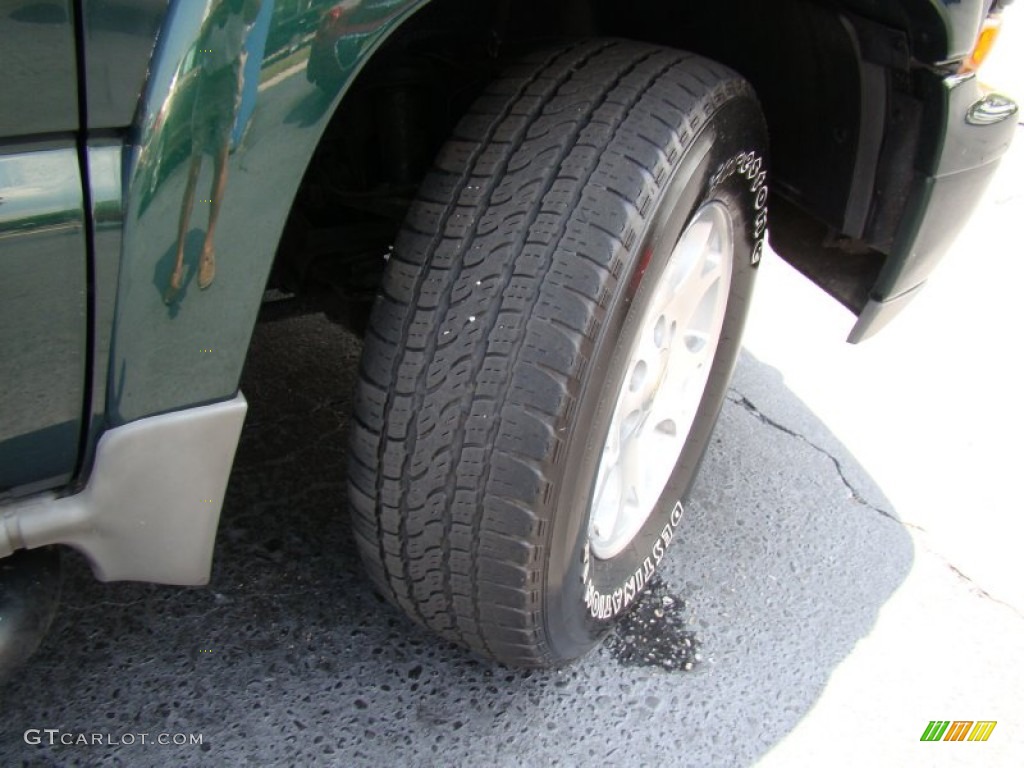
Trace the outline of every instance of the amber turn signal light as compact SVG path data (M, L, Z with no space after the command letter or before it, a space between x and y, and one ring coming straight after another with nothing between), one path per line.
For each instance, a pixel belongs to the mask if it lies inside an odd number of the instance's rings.
M1002 20L999 15L991 15L985 21L982 27L973 50L970 55L962 64L961 73L975 72L980 68L992 50L1001 28Z

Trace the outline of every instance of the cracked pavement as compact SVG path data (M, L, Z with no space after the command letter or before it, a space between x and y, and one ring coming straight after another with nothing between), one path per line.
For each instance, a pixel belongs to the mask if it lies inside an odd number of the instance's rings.
M1013 353L1020 328L1019 293L1024 273L1013 223L1024 218L1024 124L972 218L920 296L882 334L856 347L836 343L849 329L849 316L814 290L802 277L775 258L765 262L744 340L747 353L775 370L778 380L753 375L742 365L732 385L731 406L829 456L842 484L874 510L894 519L910 538L914 553L908 574L882 608L873 627L831 675L827 687L799 725L760 760L766 766L823 763L831 765L1020 765L1024 738L1019 711L1019 691L1024 689L1024 584L1019 563L1024 524L1018 486L1020 445L1024 416L1011 394L1024 387L1024 374ZM931 719L996 720L998 724L984 751L929 749L905 741L913 721L921 732ZM1024 20L1019 9L1008 11L1006 33L982 79L1009 89L1019 100L1024 94ZM806 411L792 410L780 395L779 382L806 406Z
M924 533L928 533L923 527L902 520L892 512L874 505L865 499L847 478L839 458L810 440L803 435L775 421L764 414L746 397L731 388L727 397L728 401L741 406L760 421L784 433L804 442L830 459L833 463L839 478L854 500L872 509L883 516L906 527ZM969 576L952 563L947 563L947 567L963 580L969 584L974 592L986 598L1005 605L1024 619L1024 613L1017 607L992 595L980 586Z
M774 256L765 258L736 376L686 511L686 521L649 595L597 652L573 666L549 672L513 671L487 664L413 626L368 590L348 532L343 470L348 403L359 342L317 314L265 323L256 330L243 385L251 406L222 517L211 585L198 589L96 583L79 557L68 557L64 599L51 633L33 659L0 689L0 765L555 765L792 766L1019 765L1024 743L1019 691L1024 690L1024 585L1018 561L1024 526L1017 480L1024 413L1013 404L1024 378L1013 351L1024 266L1010 223L1024 219L1024 139L1018 139L976 215L923 295L882 335L856 348L843 344L850 317ZM71 733L202 733L202 746L127 745L76 747L24 744L27 728L58 728ZM987 743L920 743L925 725L937 718L999 721Z
M813 442L803 435L770 418L763 413L746 397L730 388L727 398L730 402L741 406L757 419L766 424L804 442L811 447L830 459L833 463L839 478L855 501L869 507L883 516L912 528L920 528L902 521L892 513L870 503L857 490L848 479L844 471L842 463L836 456Z

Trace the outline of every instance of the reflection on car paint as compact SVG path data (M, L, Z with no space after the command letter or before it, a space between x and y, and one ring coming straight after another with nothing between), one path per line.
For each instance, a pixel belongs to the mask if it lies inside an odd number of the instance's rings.
M254 112L260 83L260 75L274 9L274 0L264 0L244 44L243 51L245 59L242 76L243 82L241 100L231 137L231 152L235 151L244 137Z
M214 236L227 182L228 169L227 160L233 131L245 88L243 76L248 53L246 49L247 39L261 11L261 0L219 0L211 9L203 23L196 45L197 54L193 60L196 81L190 127L191 155L186 186L180 213L175 263L164 297L165 303L170 304L178 297L182 284L186 242L203 156L208 153L213 159L214 168L210 197L201 201L210 205L207 225L199 259L197 282L199 289L207 289L213 282L216 272ZM265 24L261 28L264 35L270 30ZM255 99L255 88L250 88L251 98ZM264 47L257 42L254 47Z
M327 93L336 93L364 55L361 44L371 41L382 22L403 12L408 4L405 0L342 0L325 13L313 39L307 71L307 79ZM346 45L338 45L343 40ZM382 18L381 14L388 14Z
M230 128L210 132L231 137L220 197L217 193L217 151L206 146L200 155L210 155L210 162L200 162L191 208L186 199L193 162L193 115L199 89L199 49L206 48L205 31L208 21L227 0L172 0L163 23L125 154L123 251L117 286L117 316L107 373L112 386L107 390L106 415L108 427L197 403L218 401L234 395L280 235L303 174L338 100L367 55L426 0L365 0L352 8L352 31L335 40L339 60L350 63L336 89L327 92L304 78L314 34L335 0L290 0L262 0L251 15L244 40L233 49L241 64L242 82L231 89L235 102ZM258 83L247 78L253 66L241 54L256 58L263 47ZM180 289L174 290L179 246L181 251ZM269 30L259 28L264 14L270 14ZM204 247L211 257L200 276ZM211 233L209 216L220 199ZM214 354L198 353L203 348L214 348Z

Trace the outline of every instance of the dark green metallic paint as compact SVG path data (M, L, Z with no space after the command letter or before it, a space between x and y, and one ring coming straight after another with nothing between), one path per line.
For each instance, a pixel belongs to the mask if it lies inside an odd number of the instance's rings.
M0 138L75 131L78 126L74 17L71 0L42 2L35 0L4 0L0 5L0 115Z
M88 416L84 454L80 459L87 467L91 463L97 442L105 426L105 407L110 359L111 335L114 324L123 227L123 198L122 181L124 146L117 139L98 139L87 146L87 176L89 180L94 251L92 292L95 336L92 351L92 376L90 402L85 404Z
M914 56L922 62L933 63L962 59L972 49L989 3L987 0L870 0L842 0L840 6L857 14L894 28L910 30L910 41Z
M76 149L72 147L20 152L0 157L0 296L0 492L16 488L22 493L65 483L72 475L77 457L84 390L87 323L85 237L81 181Z
M174 265L182 203L187 190L192 147L197 123L207 132L223 116L196 109L195 82L210 30L204 24L226 0L217 0L205 14L205 5L191 0L172 2L161 31L126 168L124 237L108 391L107 423L112 426L154 414L234 396L276 247L295 194L314 149L343 92L375 49L407 16L425 4L425 0L380 0L300 3L277 0L262 61L254 110L243 139L228 156L225 189L215 234L216 276L204 290L199 287L200 257L211 205L214 159L208 152L200 166L196 198L186 234L182 284L178 292L168 292ZM352 13L352 28L338 37L335 48L342 76L330 90L310 83L303 74L320 17L338 5Z
M931 129L917 163L915 177L896 243L872 291L872 299L889 301L920 286L946 253L948 246L970 216L1014 136L1017 126L1014 112L1008 113L1005 119L987 125L973 125L966 119L971 108L985 94L974 75L942 77L928 73L921 89L927 94L928 124Z
M169 0L79 0L82 7L83 26L81 42L84 53L88 124L90 128L119 128L131 124L144 85L147 70L154 48L156 37Z

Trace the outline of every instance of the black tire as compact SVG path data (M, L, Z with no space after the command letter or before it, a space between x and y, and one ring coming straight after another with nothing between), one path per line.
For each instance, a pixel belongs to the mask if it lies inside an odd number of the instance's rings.
M355 406L349 484L356 538L368 572L380 591L421 624L484 656L512 665L549 666L577 658L592 648L643 587L680 522L680 499L694 480L735 363L764 231L766 134L759 106L748 83L720 64L683 52L633 42L597 40L530 56L493 83L459 125L424 182L396 244L367 334ZM633 543L611 560L589 558L587 515L597 462L625 365L621 348L645 291L698 205L713 198L726 206L735 232L733 267L724 325L693 426L664 494Z

